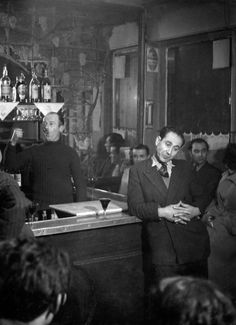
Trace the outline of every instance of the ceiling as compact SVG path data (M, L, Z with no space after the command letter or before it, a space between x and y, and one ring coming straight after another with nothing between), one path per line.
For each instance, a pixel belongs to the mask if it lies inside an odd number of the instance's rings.
M195 5L198 3L209 3L220 2L225 3L229 1L236 1L236 0L32 0L17 0L22 2L30 1L36 4L40 3L46 5L44 6L56 5L58 13L61 12L62 15L69 12L73 13L78 12L83 20L84 16L84 23L92 24L93 25L99 24L100 25L116 25L123 24L127 22L135 21L139 20L141 12L145 9L150 9L154 6L158 6L168 8L168 6L175 5L182 6ZM13 0L7 0L10 1L15 1Z
M168 5L173 4L181 6L185 5L208 2L219 2L236 1L236 0L16 0L0 0L0 13L5 11L14 15L22 14L30 8L43 8L49 12L51 12L52 7L56 7L56 15L59 19L57 20L72 19L76 16L82 22L80 23L86 26L110 26L121 25L128 22L138 21L141 13L145 8L149 9L153 6L164 6L168 8Z
M148 7L154 5L167 5L171 3L186 4L206 3L213 2L211 3L224 2L222 3L231 2L235 2L235 0L87 0L88 3L103 3L115 5L119 5L135 7L143 8ZM81 2L81 0L80 0L76 0L74 1Z
M116 4L120 5L129 6L139 7L141 8L147 5L152 2L154 1L152 0L98 0L98 2L101 2L109 4Z

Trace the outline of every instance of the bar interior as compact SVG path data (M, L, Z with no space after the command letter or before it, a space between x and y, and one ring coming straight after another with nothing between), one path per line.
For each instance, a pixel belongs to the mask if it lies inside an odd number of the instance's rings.
M228 145L236 142L236 1L118 0L18 0L0 0L0 145L1 169L12 176L31 203L30 211L24 220L36 240L40 239L67 252L80 283L74 285L74 299L64 313L58 315L55 324L124 324L145 324L145 261L143 235L144 215L131 213L139 209L141 202L131 203L135 192L131 192L130 174L141 161L150 159L156 153L157 141L163 126L170 125L182 130L186 142L174 158L191 164L193 156L188 146L192 140L199 138L207 142L207 161L222 173L226 170L223 158ZM225 274L212 245L208 265L208 278L224 289L223 277L226 283L231 276ZM236 248L225 263L236 271ZM236 283L229 280L227 290L236 302ZM83 309L79 318L76 304ZM144 203L149 200L143 190ZM235 231L232 236L235 245ZM164 206L162 201L157 208Z

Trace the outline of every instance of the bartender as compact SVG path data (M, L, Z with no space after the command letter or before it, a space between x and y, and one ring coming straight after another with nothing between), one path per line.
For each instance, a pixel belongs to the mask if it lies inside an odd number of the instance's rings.
M76 202L86 200L86 184L80 166L80 160L75 150L61 142L61 135L64 130L64 122L62 117L58 114L54 112L50 112L45 117L42 124L42 128L45 140L43 143L34 145L20 152L16 150L16 145L23 136L23 130L18 128L13 130L13 134L11 139L5 150L5 155L4 164L5 168L12 170L22 170L27 164L29 167L29 176L30 192L28 196L37 207L39 219L45 219L45 213L47 214L47 218L51 218L51 212L49 208L49 204L56 204Z

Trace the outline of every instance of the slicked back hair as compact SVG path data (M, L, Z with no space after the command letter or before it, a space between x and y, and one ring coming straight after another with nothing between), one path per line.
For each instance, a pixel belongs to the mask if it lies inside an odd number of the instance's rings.
M181 131L174 127L170 126L167 126L163 127L160 131L160 138L163 139L167 134L171 132L174 133L179 136L182 140L182 147L185 143L185 139L183 134L182 131Z

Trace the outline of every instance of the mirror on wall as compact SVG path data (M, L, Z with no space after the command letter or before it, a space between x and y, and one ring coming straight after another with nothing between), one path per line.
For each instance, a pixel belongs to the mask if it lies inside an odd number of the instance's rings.
M137 96L138 74L138 56L137 47L133 48L116 51L113 54L113 128L124 129L130 129L137 130Z
M228 133L230 130L230 105L231 83L231 71L230 66L216 68L213 63L214 53L212 40L206 40L172 47L168 48L167 63L167 123L181 128L186 132L190 132L197 133L201 132L212 133ZM228 60L228 57L224 59Z

